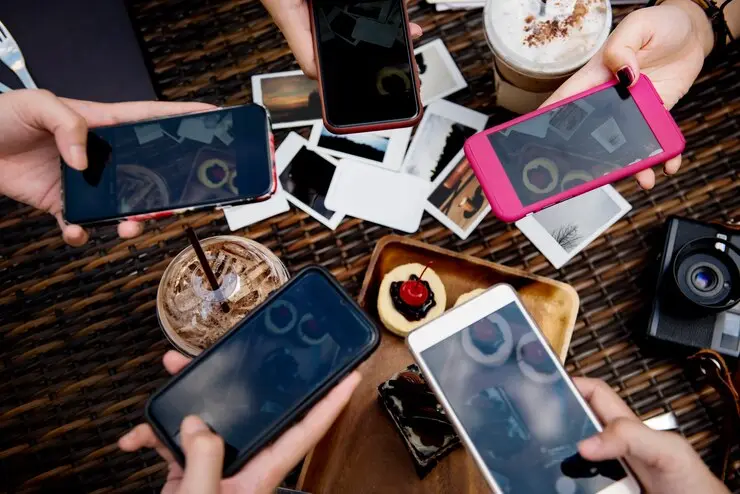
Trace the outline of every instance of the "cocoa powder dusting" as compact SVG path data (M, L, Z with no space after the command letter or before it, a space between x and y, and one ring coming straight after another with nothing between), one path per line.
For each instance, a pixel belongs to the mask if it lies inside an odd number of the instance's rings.
M583 23L583 19L588 13L592 4L597 3L601 3L601 0L578 0L575 4L573 13L564 19L555 19L531 23L534 19L531 15L524 20L528 25L524 27L524 31L530 33L525 37L524 42L527 46L531 47L543 45L557 38L563 38L567 36L572 28L578 27Z

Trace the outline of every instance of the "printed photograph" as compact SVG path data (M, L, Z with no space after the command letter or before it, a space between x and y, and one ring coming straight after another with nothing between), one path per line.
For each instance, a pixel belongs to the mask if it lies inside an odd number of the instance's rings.
M284 190L298 200L310 208L317 214L328 220L332 220L336 213L325 206L325 199L335 172L335 165L331 163L316 153L304 147L302 147L280 175L280 180Z
M552 237L566 252L571 253L579 247L585 239L601 232L607 223L620 213L621 209L610 196L600 189L597 189L534 214L535 219L547 230Z
M416 132L411 148L403 164L403 172L412 175L429 180L433 182L444 168L463 147L466 139L476 133L476 129L442 115L430 114Z
M415 57L421 82L421 98L424 105L445 97L466 87L467 83L452 58L442 40L438 39L415 50Z
M469 163L462 153L458 153L459 158L454 161L446 171L446 176L437 183L428 199L428 211L460 237L465 239L490 211L490 206L483 192L482 188Z
M337 135L333 134L321 126L320 136L316 145L330 153L335 152L343 155L354 156L373 161L382 162L388 149L390 138L369 133L364 133L341 135Z
M300 70L296 73L291 72L290 75L275 74L253 77L253 95L255 103L261 104L269 110L275 128L283 128L291 126L309 125L316 121L321 119L321 104L318 85L317 81L307 78Z
M611 186L604 186L536 213L516 222L517 226L555 267L559 268L579 252L583 250L600 235L620 219L631 209L631 205Z

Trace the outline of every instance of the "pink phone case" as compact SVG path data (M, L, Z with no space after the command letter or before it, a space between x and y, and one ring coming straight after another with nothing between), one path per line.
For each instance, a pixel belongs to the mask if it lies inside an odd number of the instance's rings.
M634 100L663 151L659 154L616 170L586 183L572 188L527 206L523 205L488 139L488 135L502 130L594 93L618 85L618 80L611 81L500 125L473 135L466 142L464 147L465 153L479 181L495 215L503 221L512 222L545 208L632 175L642 170L652 167L680 154L685 147L685 140L680 130L661 100L647 76L641 75L635 85L629 89Z

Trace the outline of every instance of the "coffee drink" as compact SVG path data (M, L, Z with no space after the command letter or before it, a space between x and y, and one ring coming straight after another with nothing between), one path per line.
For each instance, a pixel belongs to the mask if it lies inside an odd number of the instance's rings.
M256 242L237 236L219 236L200 241L204 251L219 284L218 290L212 290L193 248L189 247L176 256L167 268L160 282L157 297L157 312L161 327L174 346L183 353L194 356L213 344L267 298L272 292L287 282L289 275L284 265L272 252Z
M612 14L609 0L549 0L546 4L538 0L488 0L484 12L485 31L489 45L494 53L497 96L497 104L518 113L525 113L535 109L572 74L586 63L601 47L607 39L611 25Z

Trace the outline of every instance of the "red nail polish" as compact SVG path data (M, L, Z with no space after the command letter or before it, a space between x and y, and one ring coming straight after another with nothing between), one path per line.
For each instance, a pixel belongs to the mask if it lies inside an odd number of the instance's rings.
M628 87L632 85L635 79L635 75L630 66L625 66L617 71L617 78L621 84Z

